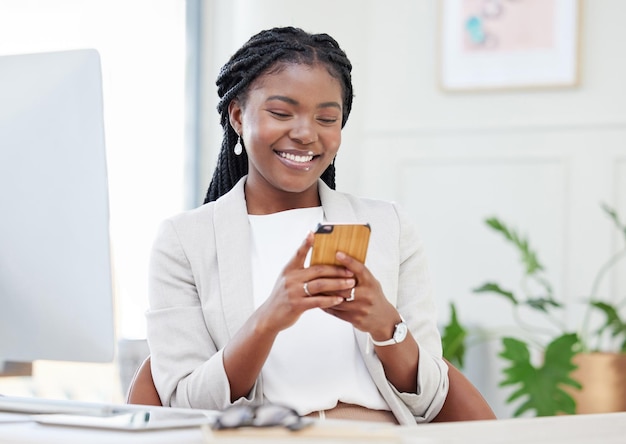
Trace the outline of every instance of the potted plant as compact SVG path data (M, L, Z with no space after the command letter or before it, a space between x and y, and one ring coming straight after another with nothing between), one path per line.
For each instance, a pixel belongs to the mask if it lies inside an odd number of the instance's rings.
M501 337L502 349L499 355L506 363L499 386L510 386L515 389L505 402L518 404L513 416L531 412L538 416L620 410L626 409L626 320L619 315L626 302L626 297L619 302L600 297L598 290L607 272L626 256L626 226L608 205L601 206L623 237L624 244L599 270L592 284L591 292L583 301L586 312L577 331L570 331L559 322L558 311L564 309L563 304L554 298L552 286L545 274L545 269L527 239L496 217L488 218L485 223L518 250L523 268L521 290L515 293L492 281L487 282L473 290L476 294L493 294L509 302L521 334ZM474 333L460 323L455 305L451 303L451 318L443 333L444 357L462 367L468 340ZM539 313L553 326L549 331L528 323L520 313L526 308ZM605 389L599 385L611 380L613 385ZM599 325L592 321L600 321Z

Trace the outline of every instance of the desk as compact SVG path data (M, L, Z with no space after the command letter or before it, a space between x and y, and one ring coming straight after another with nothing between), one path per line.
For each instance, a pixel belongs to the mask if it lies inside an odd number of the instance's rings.
M522 444L626 444L626 412L615 413L534 418L523 418L489 421L484 421L428 424L417 428L413 435L431 439L433 443L468 444L499 444L503 443Z
M0 423L0 443L30 443L96 444L144 444L169 444L174 443L197 444L221 443L234 444L269 443L354 443L364 444L373 443L388 444L499 444L503 443L564 444L623 444L626 440L626 412L618 413L522 419L430 424L415 426L395 426L343 421L322 421L303 431L294 433L279 429L263 430L259 429L221 432L205 435L200 428L177 429L157 431L123 432L40 425L32 422Z

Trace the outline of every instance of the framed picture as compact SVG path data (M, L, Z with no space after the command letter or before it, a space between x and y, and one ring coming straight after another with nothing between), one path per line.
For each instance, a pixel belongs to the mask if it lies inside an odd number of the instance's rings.
M570 87L578 85L580 0L440 0L440 86L446 91L485 89L532 88L539 87Z

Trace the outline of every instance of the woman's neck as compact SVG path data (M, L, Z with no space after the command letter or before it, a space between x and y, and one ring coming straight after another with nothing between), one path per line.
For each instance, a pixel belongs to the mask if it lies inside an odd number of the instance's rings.
M317 184L302 192L295 193L283 191L265 192L261 192L257 189L246 184L245 189L245 196L248 214L257 215L271 214L292 209L316 207L321 205Z

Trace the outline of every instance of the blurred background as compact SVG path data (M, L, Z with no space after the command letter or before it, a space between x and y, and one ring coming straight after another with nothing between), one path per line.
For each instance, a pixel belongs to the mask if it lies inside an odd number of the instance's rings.
M505 35L496 20L525 1L345 0L293 1L283 0L0 0L0 55L81 48L97 48L102 57L106 139L108 158L118 347L116 362L109 364L36 362L31 377L0 378L0 393L116 402L123 400L129 378L145 354L146 271L151 241L162 218L201 203L214 166L221 136L216 107L215 77L232 52L259 30L275 26L294 25L311 32L327 32L338 40L352 62L356 97L337 162L337 189L355 194L401 202L419 227L430 261L441 326L450 318L449 302L454 302L464 323L487 332L515 326L508 304L471 291L486 281L496 279L519 286L520 266L517 255L486 227L484 219L496 215L527 235L545 267L557 300L571 303L558 316L575 330L580 313L576 301L588 295L599 267L616 250L619 237L599 207L603 201L626 215L626 63L621 59L626 3L620 0L566 1L539 0L551 7L521 24L526 35ZM498 388L502 363L497 358L498 343L486 335L468 351L465 371L502 418L513 414L505 400L510 391ZM626 267L613 269L601 288L605 294L626 295ZM475 11L482 11L481 21L467 21ZM531 30L543 29L542 38L533 38ZM572 23L557 20L574 13ZM513 49L503 43L511 36Z

